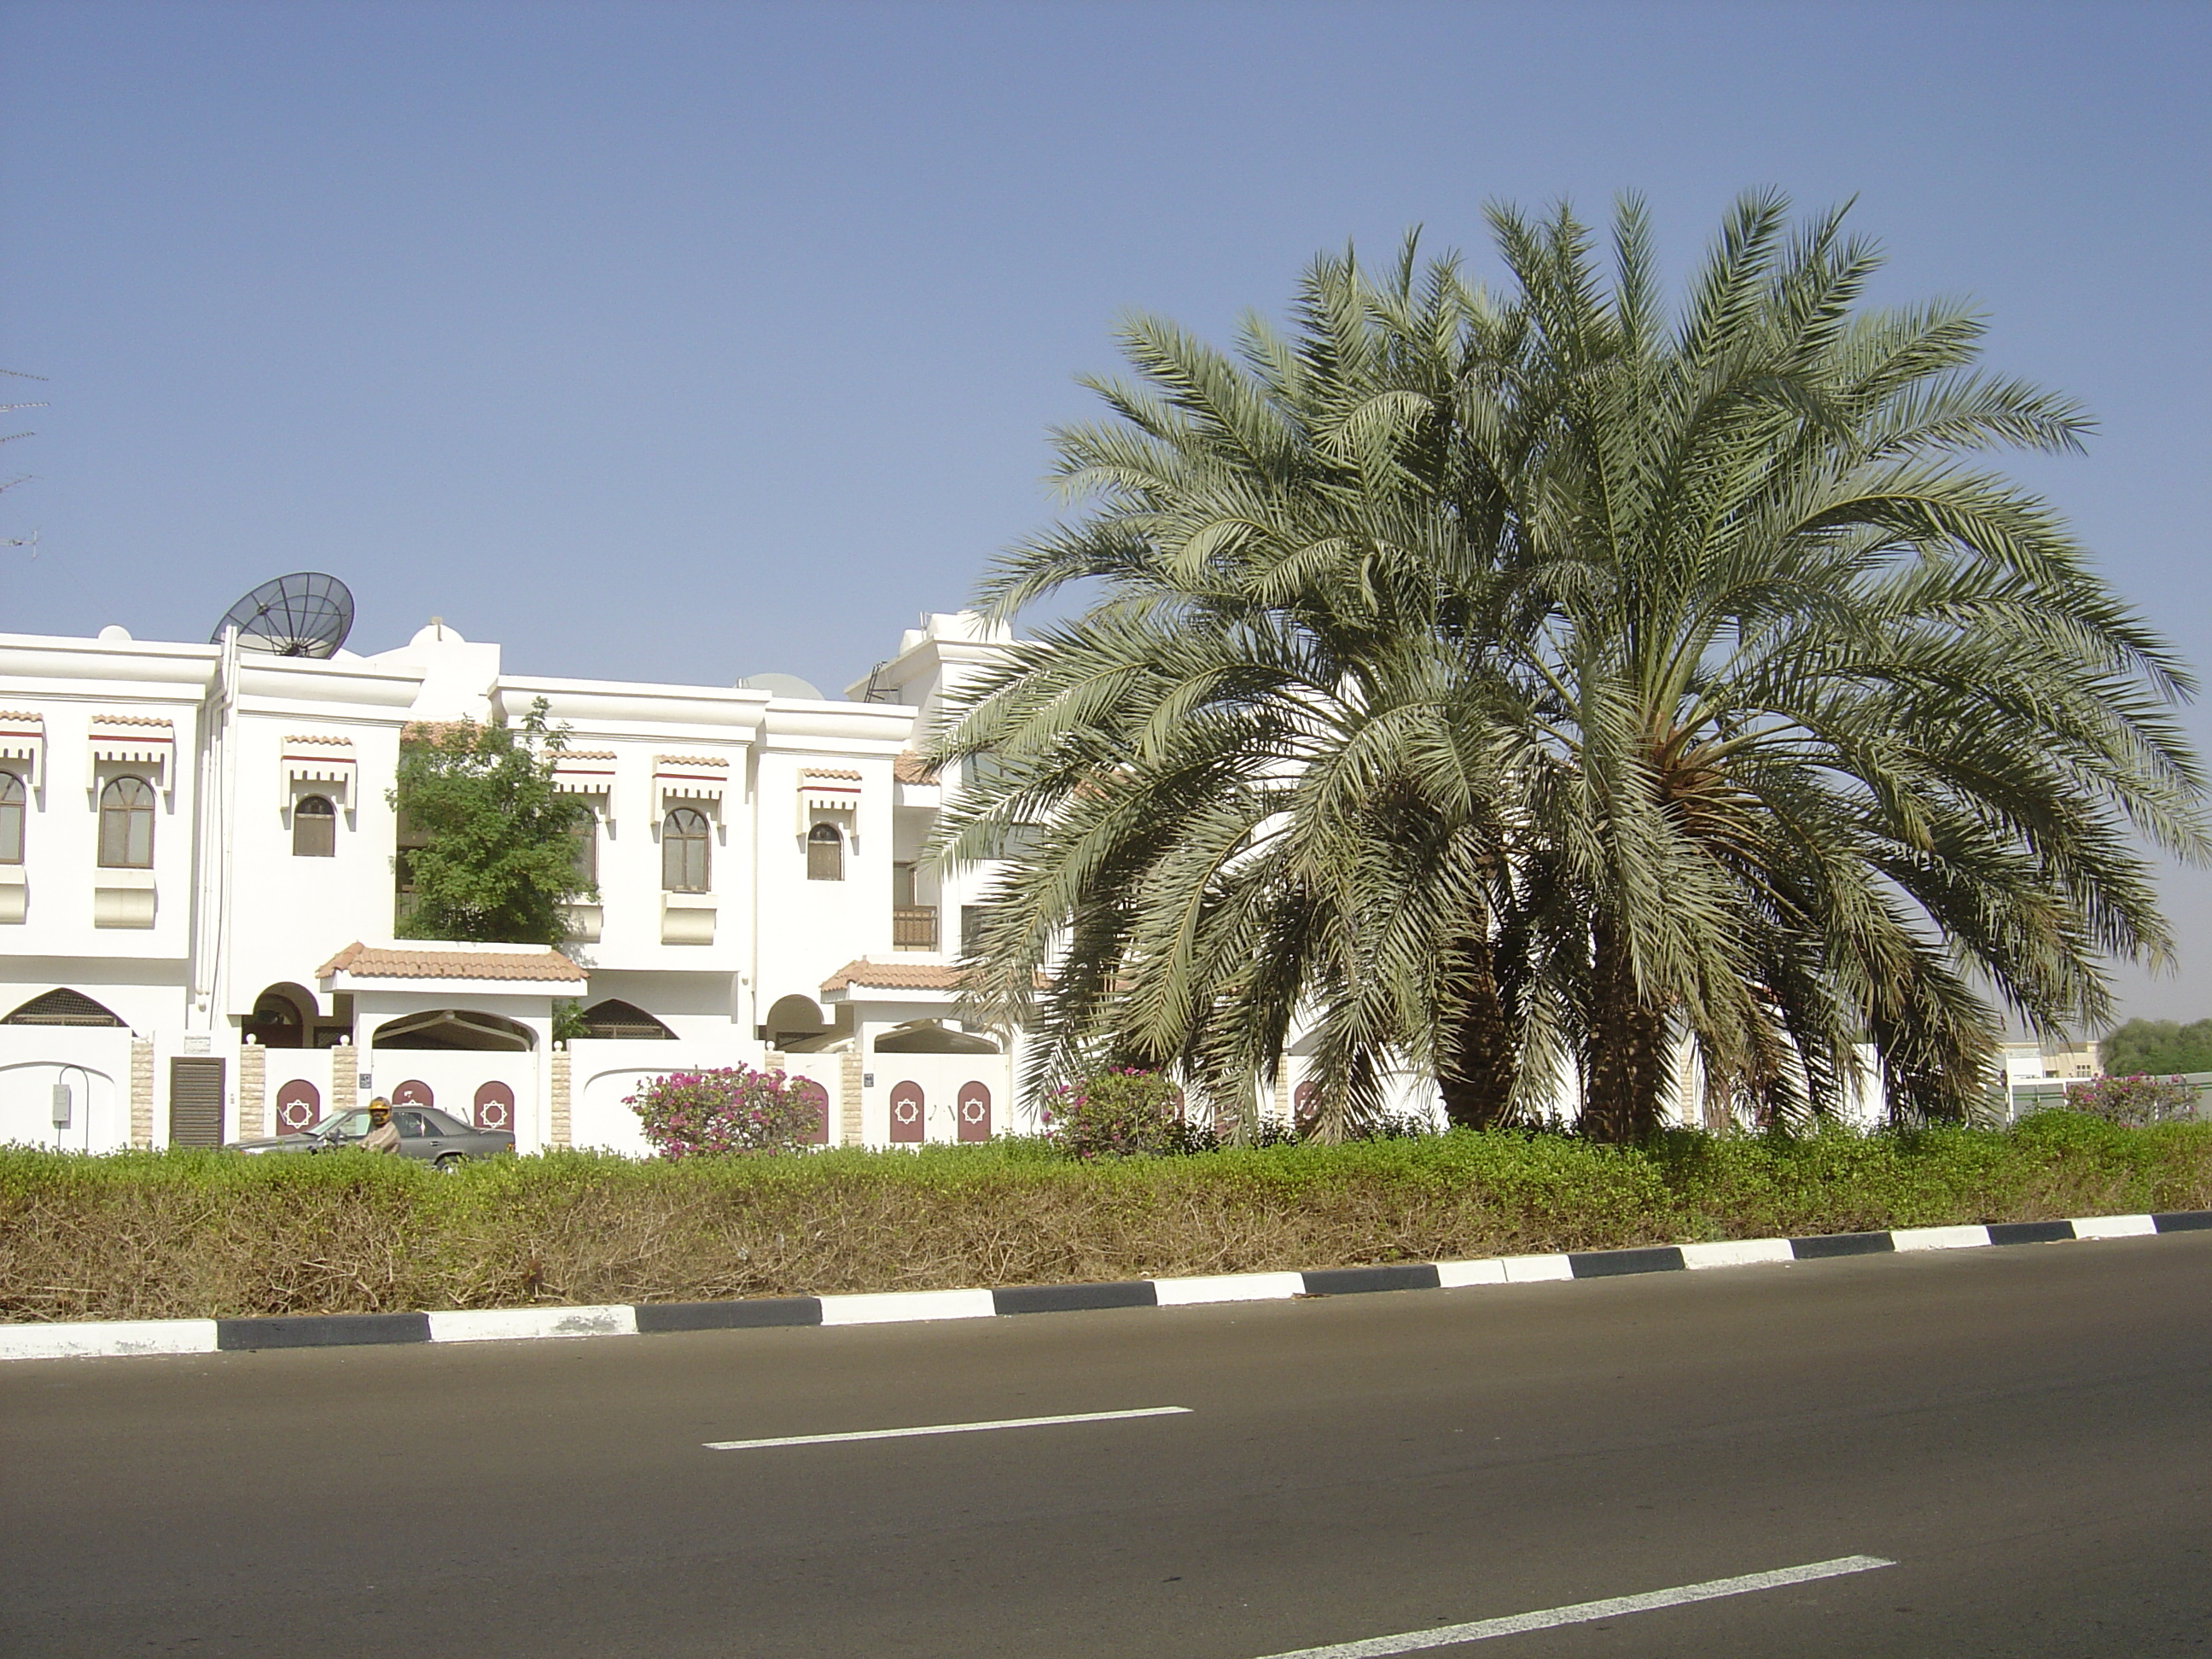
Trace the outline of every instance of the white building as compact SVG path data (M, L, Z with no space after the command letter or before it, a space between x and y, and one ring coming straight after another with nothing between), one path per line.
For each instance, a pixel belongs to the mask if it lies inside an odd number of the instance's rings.
M847 702L760 689L520 678L502 672L500 651L434 622L398 650L313 660L237 646L135 641L117 628L92 639L0 635L0 1139L86 1149L199 1144L295 1129L375 1092L423 1099L486 1127L512 1127L523 1150L563 1143L644 1149L623 1098L646 1074L729 1064L783 1065L823 1088L830 1139L853 1144L977 1138L1019 1127L1006 1036L958 1025L952 968L964 893L919 866L941 794L911 761L917 729L954 681L1007 637L970 614L930 616ZM398 825L388 799L404 731L416 722L521 717L541 697L568 738L557 776L592 812L589 859L601 899L574 912L574 941L562 951L397 939ZM575 1002L592 1035L556 1042L556 1012Z

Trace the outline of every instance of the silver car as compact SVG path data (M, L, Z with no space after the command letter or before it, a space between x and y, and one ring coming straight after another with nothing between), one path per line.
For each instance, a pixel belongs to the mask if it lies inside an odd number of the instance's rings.
M478 1129L461 1123L444 1112L425 1107L394 1106L391 1117L400 1135L398 1155L422 1160L448 1171L470 1160L514 1152L514 1137L511 1132ZM258 1138L230 1143L226 1149L246 1154L327 1152L356 1145L370 1131L369 1109L364 1107L338 1113L303 1132L283 1136Z

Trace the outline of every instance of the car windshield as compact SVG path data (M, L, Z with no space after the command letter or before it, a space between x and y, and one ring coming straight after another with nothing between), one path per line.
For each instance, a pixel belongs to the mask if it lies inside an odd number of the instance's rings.
M366 1134L369 1127L369 1113L365 1109L357 1109L337 1115L317 1125L310 1133L324 1138L357 1138Z

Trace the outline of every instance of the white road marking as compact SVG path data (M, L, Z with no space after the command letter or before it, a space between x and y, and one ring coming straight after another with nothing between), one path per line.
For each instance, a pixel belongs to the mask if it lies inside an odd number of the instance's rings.
M1601 1620L1862 1572L1896 1564L1886 1559L1860 1555L1460 1625L1266 1656L1264 1659L1372 1659Z
M708 1449L730 1450L933 1436L1082 1423L1109 1421L1191 1413L1194 1408L1169 1405L1163 1407L1020 1419L754 1439L703 1443Z

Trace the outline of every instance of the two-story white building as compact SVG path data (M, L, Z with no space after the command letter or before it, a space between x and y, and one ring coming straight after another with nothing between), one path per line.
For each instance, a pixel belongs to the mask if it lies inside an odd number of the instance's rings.
M1020 1127L1006 1034L962 1028L952 963L979 873L942 884L920 858L942 799L912 751L947 688L1008 637L968 613L927 617L846 701L771 689L519 678L502 672L500 651L434 621L396 650L319 659L277 655L231 635L217 645L137 641L112 627L94 639L0 635L0 1139L81 1148L203 1144L300 1129L376 1091L514 1132L522 1149L568 1143L643 1150L624 1097L644 1075L738 1063L785 1066L820 1087L830 1139L875 1145L981 1137ZM598 887L562 950L398 939L407 838L389 798L404 734L417 723L521 718L538 699L567 736L556 776L591 811L577 854Z

